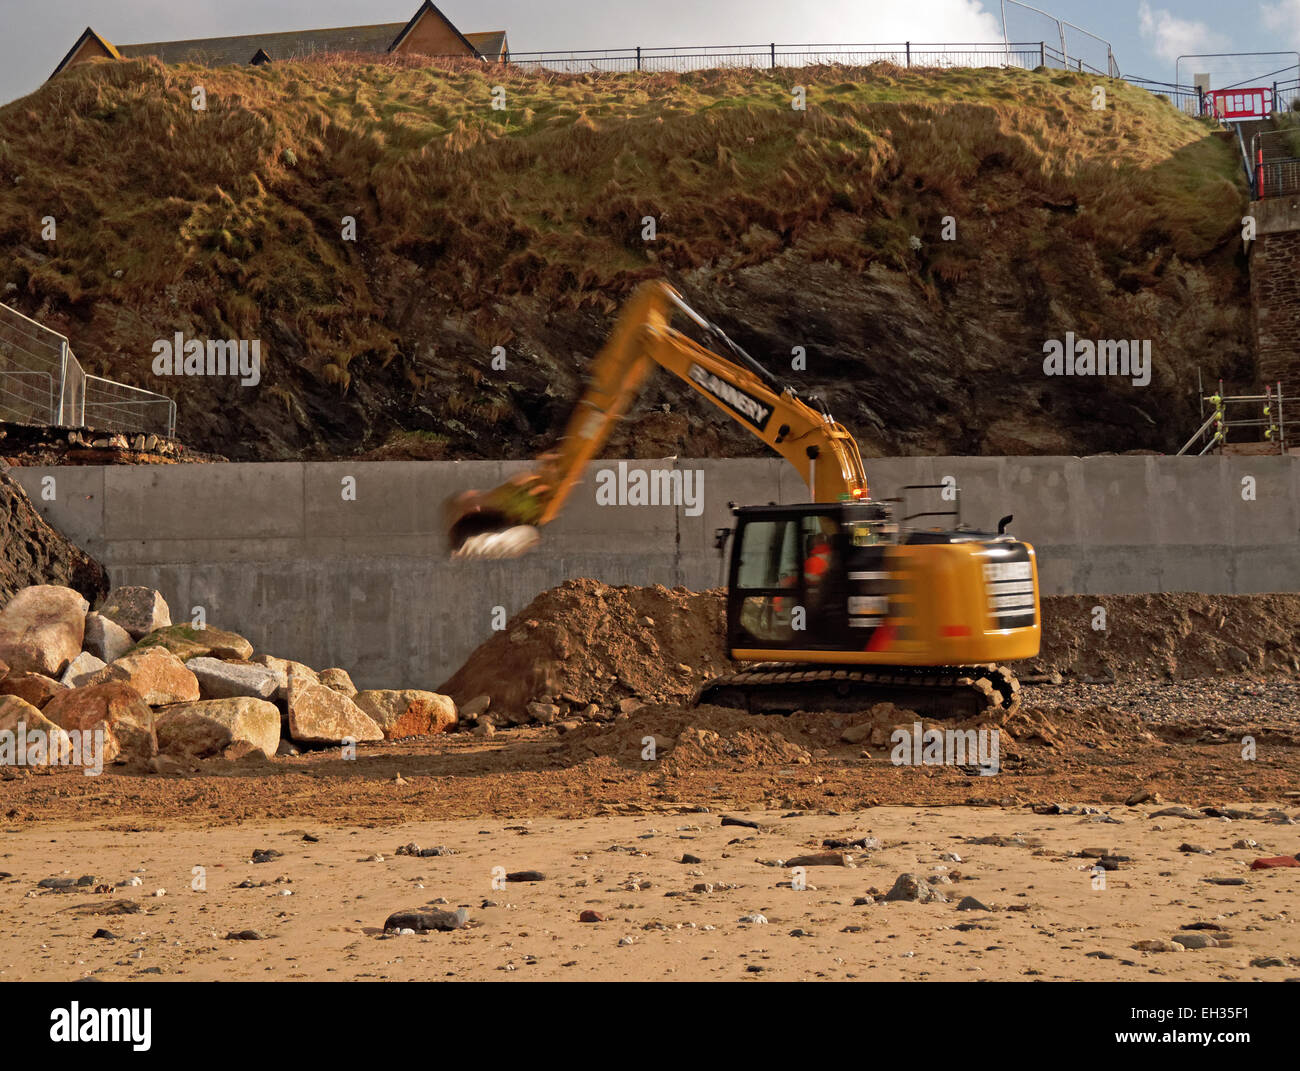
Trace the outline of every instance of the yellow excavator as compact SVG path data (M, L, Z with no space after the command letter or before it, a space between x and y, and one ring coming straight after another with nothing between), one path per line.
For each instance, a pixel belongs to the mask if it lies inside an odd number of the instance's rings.
M870 500L859 446L816 397L806 402L688 304L673 287L659 281L643 284L628 303L592 368L591 379L556 449L539 457L535 468L488 492L468 491L447 503L451 550L460 557L514 557L540 543L539 529L555 518L589 462L607 442L615 423L626 414L655 364L673 373L788 460L809 487L812 503L735 507L727 602L727 645L731 658L749 666L704 684L696 700L764 712L859 709L888 700L931 715L968 716L1017 707L1019 684L1004 662L1037 656L1041 629L1035 551L1006 532L1009 515L990 533L963 525L959 508L898 516L905 499ZM685 314L719 350L708 349L670 325L674 313ZM950 527L914 527L909 521L953 517ZM917 485L903 492L935 492L942 486Z

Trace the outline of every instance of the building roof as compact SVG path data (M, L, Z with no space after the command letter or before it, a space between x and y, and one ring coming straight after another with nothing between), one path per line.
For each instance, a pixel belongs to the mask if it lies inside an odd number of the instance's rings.
M500 59L506 47L506 31L493 31L464 34L429 0L424 1L412 18L404 23L391 23L124 45L115 47L88 26L53 73L58 74L76 55L88 40L94 40L111 56L130 59L153 57L168 65L188 63L210 66L221 66L294 60L322 53L354 52L382 54L394 51L426 15L432 14L445 23L470 53L488 60Z
M395 36L405 25L400 22L360 26L139 44L119 46L117 51L125 58L156 57L166 64L194 63L212 66L248 64L260 49L272 60L289 60L326 52L386 52Z
M485 59L492 60L500 58L505 48L507 35L505 31L470 32L463 35L477 52Z

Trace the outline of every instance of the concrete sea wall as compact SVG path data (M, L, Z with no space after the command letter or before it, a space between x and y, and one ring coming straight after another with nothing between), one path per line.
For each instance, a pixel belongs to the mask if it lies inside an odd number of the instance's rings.
M539 592L572 577L592 576L612 584L718 585L723 577L713 532L730 524L729 504L807 501L806 489L780 459L628 462L630 470L673 468L702 473L702 508L597 504L596 468L617 468L617 461L596 462L561 517L545 533L544 551L507 562L452 562L446 553L441 504L453 492L491 486L526 466L517 462L304 463L24 468L10 470L48 520L106 564L115 584L145 584L162 590L177 621L202 606L208 623L240 631L260 649L319 667L339 665L350 670L359 687L432 687L442 682L491 631L495 607L513 615ZM1108 457L912 458L867 460L873 497L893 497L902 485L957 481L966 522L990 528L1005 514L1016 515L1011 531L1037 546L1044 594L1191 591L1226 593L1300 590L1300 458L1208 458Z

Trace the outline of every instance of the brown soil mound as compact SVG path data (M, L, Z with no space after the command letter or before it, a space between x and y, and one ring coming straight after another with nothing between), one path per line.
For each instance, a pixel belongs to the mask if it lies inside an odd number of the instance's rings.
M670 773L703 768L746 770L771 765L808 765L813 749L830 747L838 738L847 718L797 714L787 717L776 715L754 715L733 709L706 705L694 708L665 704L646 706L607 725L588 725L563 736L561 755L576 764L593 757L608 757L625 766L664 762L663 769Z
M1290 672L1300 669L1300 594L1208 595L1194 592L1113 596L1056 596L1043 599L1043 648L1039 658L1020 667L1021 676L1054 670L1066 676L1126 679L1183 679L1249 672ZM1097 606L1105 610L1104 630L1093 628Z
M558 753L566 764L577 765L592 758L610 758L623 767L650 769L650 763L670 776L708 769L741 772L772 766L803 766L836 752L856 759L865 748L875 757L888 758L895 743L891 735L900 727L910 733L918 722L924 731L998 729L1002 757L1015 758L1042 749L1112 749L1123 744L1157 744L1136 713L1098 707L1079 711L1056 707L1024 709L1009 717L956 722L926 718L884 702L858 715L800 712L790 715L755 715L733 709L707 705L694 708L670 705L649 705L606 725L588 725L564 735Z
M724 650L725 606L721 590L693 593L683 589L614 587L583 578L542 593L501 632L479 648L441 689L461 703L479 695L491 695L494 715L522 715L529 701L553 702L572 713L581 713L591 704L610 712L625 698L668 704L688 702L702 682L733 668ZM1021 678L1042 674L1124 681L1212 677L1226 674L1293 672L1300 668L1300 594L1223 596L1175 593L1115 596L1055 596L1043 598L1043 650L1038 658L1016 666ZM1106 611L1104 630L1092 628L1098 605Z
M46 523L37 512L21 486L4 473L0 471L0 605L6 602L20 589L31 585L50 584L71 587L83 595L93 606L107 594L109 587L108 577L104 567Z
M578 579L542 593L503 630L477 649L440 691L463 703L478 695L491 695L493 714L520 713L530 700L556 701L580 710L591 704L607 709L632 696L652 703L689 700L701 682L725 672L730 665L724 650L725 610L720 592L692 593L683 588L647 587L612 587L591 579Z
M1139 714L1132 710L1095 706L1080 710L1060 706L1025 707L1003 721L999 727L1007 737L1018 745L1040 745L1048 748L1081 747L1092 749L1111 750L1124 745L1157 743L1157 738L1144 724Z

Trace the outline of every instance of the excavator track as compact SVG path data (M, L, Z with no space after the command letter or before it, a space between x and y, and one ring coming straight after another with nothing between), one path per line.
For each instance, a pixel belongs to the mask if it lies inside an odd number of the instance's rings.
M1018 709L1020 684L1006 666L912 667L810 666L804 663L757 663L741 671L708 681L699 691L695 702L747 710L752 713L790 713L797 711L857 712L884 701L929 717L959 719L1012 713Z

